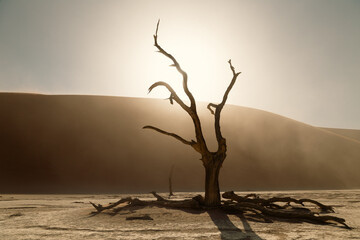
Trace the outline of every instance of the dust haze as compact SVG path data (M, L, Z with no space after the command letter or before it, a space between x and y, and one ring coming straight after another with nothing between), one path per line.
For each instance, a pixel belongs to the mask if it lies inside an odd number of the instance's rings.
M145 125L150 124L180 135L188 139L194 138L191 119L177 106L171 105L166 101L150 99L95 96L66 96L0 93L0 155L1 159L0 178L0 191L10 193L63 193L146 192L150 190L167 191L167 179L171 166L175 164L173 176L173 191L197 191L203 189L204 175L199 155L190 148L172 139L151 131L141 129ZM228 143L228 157L224 164L220 174L221 191L233 190L328 189L360 188L360 177L357 172L360 167L360 130L326 129L312 126L264 111L242 107L226 105L221 120L223 134ZM198 107L206 138L209 144L209 148L215 150L216 143L213 131L213 119L205 105L200 103Z

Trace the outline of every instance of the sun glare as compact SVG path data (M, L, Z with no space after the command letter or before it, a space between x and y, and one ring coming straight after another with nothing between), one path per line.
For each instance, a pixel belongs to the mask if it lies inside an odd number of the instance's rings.
M158 44L162 47L176 58L183 70L187 72L188 76L188 86L197 101L220 101L224 90L227 86L231 79L231 73L228 67L226 58L220 54L215 47L214 41L208 41L198 34L195 33L187 36L179 36L179 34L167 36L159 30L159 35ZM158 81L164 81L170 84L182 99L187 99L182 87L182 76L178 73L174 67L168 67L173 63L167 57L159 53L152 53L151 62L149 65L151 83ZM151 95L151 97L168 97L168 91L165 89L157 89Z

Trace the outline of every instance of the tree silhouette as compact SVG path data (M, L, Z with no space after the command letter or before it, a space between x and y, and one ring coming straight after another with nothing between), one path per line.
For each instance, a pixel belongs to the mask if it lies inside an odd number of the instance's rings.
M203 135L201 124L197 111L196 101L192 94L188 88L188 75L181 67L173 55L170 54L161 47L158 43L158 32L160 19L157 24L156 31L154 37L154 45L158 50L162 54L172 61L172 67L175 67L178 72L182 75L183 85L183 89L190 101L190 106L186 105L182 99L177 94L174 90L168 83L160 81L151 85L149 89L149 93L155 88L161 86L165 87L170 93L169 101L172 105L174 100L182 109L188 113L192 120L194 125L196 140L187 140L177 134L168 132L153 126L144 126L143 129L151 129L163 134L170 136L178 140L184 144L192 147L196 151L201 154L201 158L205 171L205 206L216 206L220 205L219 173L221 167L226 157L227 147L226 140L222 135L220 125L220 120L221 112L227 100L229 94L235 83L240 72L236 72L230 60L228 62L233 75L230 83L225 92L222 100L219 104L209 103L207 107L215 119L214 127L218 146L216 152L211 152L208 148Z
M172 105L174 100L178 104L188 113L194 124L196 140L187 140L177 134L168 132L153 126L144 126L145 129L151 129L176 139L186 145L190 146L202 156L202 160L206 175L205 182L205 200L201 194L190 199L178 200L172 200L166 199L155 192L151 192L157 201L127 197L106 206L89 202L97 211L92 213L95 215L105 211L114 214L124 210L131 210L151 206L165 208L187 209L199 211L199 212L213 210L215 207L231 214L249 214L261 221L272 223L274 219L285 219L310 222L318 224L338 224L347 229L353 229L345 223L345 219L334 216L325 215L329 213L334 213L333 207L325 205L317 201L306 198L297 199L290 197L279 197L263 198L256 194L248 194L245 196L240 196L232 191L223 193L222 196L225 200L221 203L219 184L218 178L220 169L226 157L227 147L226 140L222 135L220 127L220 120L221 112L240 72L236 72L229 59L229 63L233 76L231 81L224 94L222 101L218 104L210 103L207 107L214 116L215 122L214 126L218 147L216 152L209 151L203 135L200 120L197 113L196 102L187 85L188 76L174 57L163 49L158 43L158 35L159 21L158 21L154 38L154 44L160 53L171 59L172 64L183 77L183 89L190 101L190 106L186 105L169 84L164 82L157 82L150 86L149 93L155 88L161 86L167 88L170 93L169 101ZM171 192L171 171L169 178L170 194ZM311 208L305 207L305 203L313 205ZM125 205L119 207L120 203ZM150 218L146 215L144 219Z

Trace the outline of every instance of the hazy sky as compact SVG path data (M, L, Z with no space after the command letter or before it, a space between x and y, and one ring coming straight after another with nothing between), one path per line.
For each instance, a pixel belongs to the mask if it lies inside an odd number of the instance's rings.
M175 70L169 67L169 60L154 51L153 36L157 21L160 17L159 44L175 56L189 75L189 86L197 100L219 102L232 76L227 61L230 57L236 70L242 71L227 103L266 110L317 126L348 128L360 128L360 0L345 0L257 1L207 1L133 0L125 1L95 0L0 0L0 91L43 93L48 94L87 94L144 97L168 97L166 91L157 90L147 96L147 88L155 81L163 80L173 84L181 96L181 79Z

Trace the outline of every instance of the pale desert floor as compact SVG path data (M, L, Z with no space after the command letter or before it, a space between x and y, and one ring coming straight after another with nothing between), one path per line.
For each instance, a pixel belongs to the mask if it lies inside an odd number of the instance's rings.
M360 190L332 191L291 191L283 192L258 192L262 197L277 196L290 196L298 198L310 198L335 207L335 216L345 218L348 225L355 229L349 230L337 226L325 225L317 225L309 223L291 223L287 221L274 221L274 223L268 223L252 221L241 216L228 215L216 210L196 214L183 211L153 207L148 207L133 211L125 211L113 216L104 213L93 216L89 214L94 210L89 201L105 204L112 202L129 195L18 195L2 194L0 198L0 239L95 239L258 239L353 239L360 239ZM154 220L136 220L128 221L125 217L134 216L140 216L147 214ZM197 193L176 193L177 198L181 198L195 196ZM130 195L144 199L152 197L147 194Z

